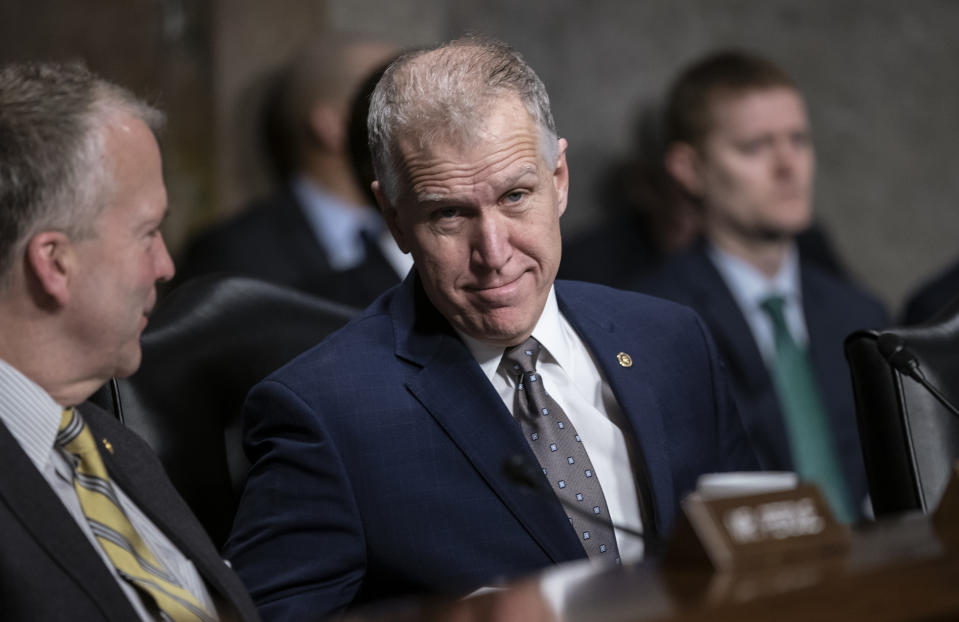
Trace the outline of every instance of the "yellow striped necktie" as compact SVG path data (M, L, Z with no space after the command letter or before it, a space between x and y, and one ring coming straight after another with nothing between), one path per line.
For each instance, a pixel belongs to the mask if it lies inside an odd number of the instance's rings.
M91 431L75 408L63 409L61 422L56 440L56 446L65 451L73 464L74 484L81 508L96 539L116 568L120 576L133 585L140 593L152 599L156 605L160 619L180 622L211 621L215 619L199 602L193 594L179 584L178 580L164 568L151 552L122 509L97 448Z

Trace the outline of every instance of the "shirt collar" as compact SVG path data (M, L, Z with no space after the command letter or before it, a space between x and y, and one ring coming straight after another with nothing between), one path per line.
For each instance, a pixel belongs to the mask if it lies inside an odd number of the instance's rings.
M707 252L740 306L747 309L758 308L763 300L774 295L782 296L789 303L800 303L801 295L798 254L794 244L789 247L777 273L771 278L767 277L753 266L740 258L711 245L707 245Z
M569 361L570 349L565 339L562 329L562 319L555 296L555 289L551 286L544 308L531 335L539 341L545 351L562 366ZM458 329L455 330L475 358L486 376L491 380L497 373L504 351L502 346L487 344L467 335Z
M361 208L346 202L324 189L318 184L302 176L297 176L291 182L292 192L304 210L314 232L326 251L331 265L334 269L341 270L352 268L364 259L365 251L360 236L361 232L370 232L372 240L376 238L384 227L382 220L373 209Z
M45 390L4 361L0 359L0 419L39 471L43 472L54 445L63 410Z

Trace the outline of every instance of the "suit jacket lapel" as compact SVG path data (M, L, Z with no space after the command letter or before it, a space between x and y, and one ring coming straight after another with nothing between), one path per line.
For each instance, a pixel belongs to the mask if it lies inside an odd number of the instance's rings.
M0 479L0 499L20 521L24 528L59 566L102 610L105 619L135 619L136 615L129 602L98 554L62 503L4 425L0 422L0 470L4 475Z
M216 552L202 528L183 501L176 496L173 488L156 462L141 455L139 448L116 439L117 433L101 419L111 416L91 404L84 404L83 409L86 420L100 446L100 454L111 477L140 509L193 564L212 590L221 614L227 613L222 608L224 603L234 609L234 617L240 618L242 614L235 607L236 591L224 581L225 564ZM104 451L105 442L109 442L112 451Z
M790 451L786 441L786 433L770 376L751 331L739 307L720 274L707 255L704 247L700 246L688 257L692 262L690 289L695 297L694 306L707 324L714 339L730 370L730 376L735 382L737 395L742 398L738 408L746 430L754 447L769 448L772 456L789 456ZM773 409L777 416L769 417L769 408ZM760 401L767 404L768 408L758 407Z
M624 415L632 429L623 431L627 437L631 436L639 455L634 456L635 465L634 474L643 507L644 529L654 532L662 525L672 524L673 509L677 501L673 487L671 457L663 423L663 415L650 379L660 377L656 362L643 357L642 327L619 325L615 312L596 304L593 300L576 299L566 293L562 282L557 282L556 289L558 303L563 314L586 344L610 386ZM616 356L623 352L631 356L633 363L630 367L623 367ZM654 517L654 523L649 525L650 516Z
M421 370L407 382L407 388L446 432L484 480L553 561L560 562L586 557L583 548L571 529L565 512L556 497L544 485L542 492L530 490L509 477L504 467L511 457L521 454L529 465L538 463L525 440L521 430L467 348L454 333L447 322L431 305L420 287L414 271L406 280L391 305L397 342L397 356L420 366Z
M855 434L856 428L849 425L850 410L854 406L850 398L847 403L847 408L842 408L843 401L839 396L851 394L848 368L841 353L842 344L848 332L845 326L834 319L844 311L832 304L829 296L823 292L821 282L806 264L801 264L802 306L809 338L808 354L818 380L833 436L840 447L855 443L848 437Z

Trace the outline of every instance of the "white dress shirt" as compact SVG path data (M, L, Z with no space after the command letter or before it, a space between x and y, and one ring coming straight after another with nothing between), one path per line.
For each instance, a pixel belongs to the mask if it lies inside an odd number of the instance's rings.
M638 531L642 528L637 490L629 449L623 429L627 428L623 414L609 386L582 340L559 311L554 292L551 288L544 310L531 335L543 346L536 367L550 396L558 403L580 435L604 494L612 523ZM482 343L458 331L459 335L470 350L508 409L512 413L518 378L506 373L501 364L504 348ZM643 555L643 538L615 528L616 540L622 562L638 561Z
M759 350L767 366L771 368L775 360L775 346L773 329L770 317L761 307L761 303L770 296L781 296L784 301L784 314L790 333L797 345L804 347L808 342L808 333L803 313L798 253L794 245L790 247L777 274L770 278L743 260L710 245L706 248L708 255L725 282L748 325Z
M143 605L139 594L128 581L121 578L106 553L95 538L83 513L74 487L72 468L60 451L54 447L63 409L43 389L0 358L0 421L8 430L59 498L105 564L141 619L146 622L152 622L156 620ZM207 611L216 612L213 601L195 567L134 503L114 481L113 486L123 510L150 550L179 583L194 594Z

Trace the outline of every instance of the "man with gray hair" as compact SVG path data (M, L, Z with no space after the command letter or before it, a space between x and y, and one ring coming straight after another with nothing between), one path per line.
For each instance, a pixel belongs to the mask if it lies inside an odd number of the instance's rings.
M415 259L412 274L353 322L255 387L244 406L245 444L252 466L227 550L266 620L293 620L340 611L353 604L407 593L465 593L561 562L585 558L607 565L639 559L673 524L679 500L704 472L755 469L755 460L727 392L722 368L703 325L691 311L664 301L587 284L554 281L560 258L560 219L567 202L566 140L557 137L545 89L533 70L506 44L468 37L401 57L387 70L373 94L369 120L378 201L398 246Z
M111 416L84 401L111 377L133 374L141 362L140 337L156 299L155 283L172 277L174 268L159 229L167 208L158 146L153 133L162 122L162 115L121 88L101 80L82 67L47 64L15 64L0 69L0 616L5 620L242 620L257 620L254 605L174 489L150 448Z

